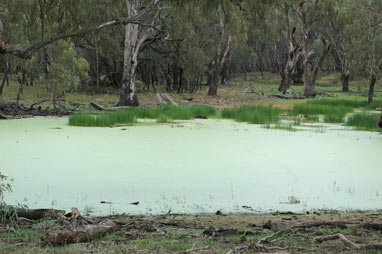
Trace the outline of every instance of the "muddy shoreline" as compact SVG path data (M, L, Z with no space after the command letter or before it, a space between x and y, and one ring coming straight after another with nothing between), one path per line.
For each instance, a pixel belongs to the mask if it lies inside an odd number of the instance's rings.
M382 237L382 212L362 212L340 213L335 212L307 214L279 213L265 215L235 214L226 215L221 213L206 215L188 215L132 216L126 215L86 218L72 212L64 219L51 214L37 220L24 219L20 216L17 226L2 225L0 237L0 249L5 253L46 253L47 249L53 253L251 253L255 252L270 253L376 253L381 248ZM82 230L86 227L93 227L99 225L105 225L105 221L111 225L110 231L94 237L69 238L59 240L60 231L70 234L78 229Z

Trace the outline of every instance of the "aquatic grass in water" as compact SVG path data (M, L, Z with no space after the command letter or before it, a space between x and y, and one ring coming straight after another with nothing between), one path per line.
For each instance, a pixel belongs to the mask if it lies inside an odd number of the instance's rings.
M265 129L266 129L283 130L292 132L296 132L297 130L298 129L294 128L292 123L277 123L273 125L269 124L266 124L261 127Z
M204 116L209 117L207 116L212 116L216 115L217 111L215 107L209 106L192 104L190 105L183 106L192 112L194 116Z
M108 114L102 115L80 114L74 114L69 117L69 125L72 126L95 127L109 127L118 124L131 124L136 123L136 118L134 114L130 111L121 110L123 111L112 112Z
M222 112L222 117L224 118L233 119L240 122L246 122L252 124L260 124L277 123L279 120L280 109L275 109L270 106L256 105L258 106L244 106L239 108L233 109L224 109Z
M367 105L367 102L365 101L357 100L345 99L341 99L335 98L337 99L326 98L322 98L324 99L312 99L307 101L307 104L318 105L340 106L346 107L350 107L355 108L362 107Z
M170 119L167 115L161 114L161 116L160 114L156 120L157 123L168 123L172 121L171 118Z
M348 113L352 112L353 110L351 107L343 106L319 105L321 104L312 104L306 103L308 104L298 104L294 106L290 113L295 116L298 115L338 115L336 116L341 115L345 116Z
M348 118L345 125L354 127L359 130L373 131L377 131L377 123L380 116L380 114L370 113L356 113Z
M165 115L174 120L189 120L193 119L193 114L190 110L183 106L167 105L162 105L155 107L152 109L156 118L157 118L161 115Z
M343 123L345 118L345 115L340 114L338 115L325 115L324 118L324 122L327 123Z
M210 115L216 113L216 109L206 106L193 105L185 106L163 105L151 108L132 108L122 109L115 112L111 112L103 115L79 114L74 114L69 117L69 125L74 126L83 126L88 127L92 126L97 127L107 127L119 124L131 124L136 123L138 118L145 119L157 119L160 123L169 122L172 120L188 120L193 119L194 115Z

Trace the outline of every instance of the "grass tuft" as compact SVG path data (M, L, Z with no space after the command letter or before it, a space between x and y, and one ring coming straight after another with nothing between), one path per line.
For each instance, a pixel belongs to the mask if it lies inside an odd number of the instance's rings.
M277 123L279 120L280 109L274 108L271 106L256 105L258 106L245 106L234 109L224 109L222 112L222 117L224 118L233 119L240 122L246 122L252 124L262 124Z
M348 118L345 125L354 127L358 130L373 131L377 131L377 123L380 116L379 114L371 113L356 113Z

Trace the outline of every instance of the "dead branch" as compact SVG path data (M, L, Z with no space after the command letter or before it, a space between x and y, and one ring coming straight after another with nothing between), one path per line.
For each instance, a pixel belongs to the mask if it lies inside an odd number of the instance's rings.
M107 27L130 23L137 24L142 24L140 19L147 14L150 10L161 2L161 0L153 0L148 4L146 5L144 9L140 10L137 14L131 17L118 20L114 20L91 26L84 29L79 30L57 35L54 36L41 41L35 44L28 48L22 48L14 45L4 44L5 45L0 44L0 54L7 54L16 56L20 58L29 59L31 58L33 53L46 46L57 41L68 38L77 36L81 36L92 32L99 31ZM0 37L0 42L2 42L1 39Z
M284 251L289 249L291 248L274 247L270 247L263 245L255 243L250 243L252 244L240 245L235 247L226 252L226 254L231 254L238 253L245 250L252 250L269 252L276 251Z
M284 229L274 233L259 240L258 240L257 244L261 244L265 242L268 242L268 240L274 237L283 235L283 234L288 232L291 231L291 228L286 228L288 229Z
M129 108L128 106L124 106L112 107L106 108L102 106L101 105L94 102L90 102L89 105L90 106L97 110L102 111L116 111L120 109L124 109Z
M185 253L199 252L198 253L201 251L208 250L211 248L208 246L204 246L206 247L197 248L189 249L185 251L183 252Z
M365 229L370 229L378 231L382 231L382 224L370 223L365 223L361 226Z
M58 214L63 213L65 212L61 210L47 209L31 209L27 210L21 209L23 210L17 210L16 212L18 217L22 217L31 220L39 220L43 218L49 217L53 217L56 218Z
M324 226L337 227L344 229L342 228L347 228L347 224L354 224L354 223L342 221L321 221L317 222L314 222L314 223L298 225L293 227L294 228L304 228L304 229L308 228Z
M315 241L317 241L319 243L325 242L326 241L337 240L337 239L342 241L346 246L352 249L360 250L371 249L382 249L382 243L361 244L358 244L354 243L344 236L343 234L339 233L338 234L330 235L316 238Z
M43 237L42 242L44 246L49 245L63 245L75 243L83 243L88 242L92 240L97 239L109 233L113 232L116 228L116 224L112 221L107 219L98 224L92 225L86 225L78 227L74 229L65 229L57 233L48 233Z
M302 95L297 95L289 96L278 94L270 94L266 96L269 97L273 97L283 99L306 99L306 97Z
M42 104L42 103L49 102L49 100L41 100L43 101L36 102L30 105L29 109L32 109L30 110L34 109L34 106Z
M382 111L382 108L377 108L376 111Z

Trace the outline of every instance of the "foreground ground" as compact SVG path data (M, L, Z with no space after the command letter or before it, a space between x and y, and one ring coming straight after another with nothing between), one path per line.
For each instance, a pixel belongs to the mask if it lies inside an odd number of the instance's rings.
M329 253L382 253L382 250L374 249L382 246L366 245L382 242L382 212L368 212L366 213L338 213L299 215L290 213L267 215L220 215L198 216L169 215L152 218L148 217L115 217L111 218L118 226L115 232L87 243L81 243L62 246L43 246L41 240L47 232L59 230L58 221L51 219L46 219L22 225L17 230L5 226L1 227L0 242L0 253L74 253L207 253ZM328 240L332 235L346 237L351 243L337 239ZM100 221L106 218L98 218L94 221ZM325 239L329 241L319 242Z

